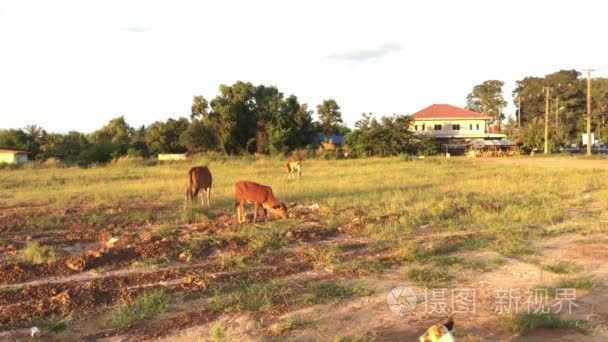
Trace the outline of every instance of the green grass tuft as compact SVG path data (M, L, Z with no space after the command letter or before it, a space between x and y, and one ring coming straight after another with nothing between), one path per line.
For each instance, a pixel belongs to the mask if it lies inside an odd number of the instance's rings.
M362 282L358 282L352 285L340 282L321 281L317 282L311 283L308 288L309 293L306 297L305 301L309 303L320 304L338 300L342 300L357 296L369 296L375 292Z
M592 279L588 278L580 278L578 279L569 279L561 280L556 286L556 288L573 288L577 289L590 291L596 288L598 286L597 285Z
M185 209L180 212L180 219L182 223L186 223L190 224L191 223L204 222L208 220L210 215L208 207L190 207Z
M135 267L147 268L160 267L167 265L170 261L167 257L163 256L162 257L156 258L150 258L144 259L134 262L132 266Z
M174 229L170 227L166 226L164 226L156 229L152 232L152 236L156 238L162 239L163 238L172 236L174 232Z
M282 334L288 331L303 329L315 326L316 325L316 321L307 317L300 315L290 315L279 322L273 330L273 334Z
M406 275L409 279L420 285L431 287L436 287L444 284L454 278L447 268L412 268L407 271Z
M103 320L103 324L108 327L117 328L126 327L143 320L152 318L167 310L171 304L171 296L162 290L152 290L154 291L145 292L140 294L131 301L113 310L106 315Z
M342 260L340 257L340 253L342 252L342 248L339 244L335 244L325 247L305 249L305 253L311 260L314 269L335 269L342 265Z
M67 329L68 325L72 320L71 315L65 316L52 315L47 318L43 320L35 320L30 324L33 326L37 326L46 330L57 333L63 331Z
M580 332L586 332L588 328L588 324L586 321L578 320L564 320L553 314L510 314L502 317L500 321L504 329L513 334L524 335L538 328L551 329L563 329L574 330Z
M456 256L440 256L432 258L432 262L437 266L444 267L454 267L454 266L458 267L478 270L482 271L486 269L486 265L484 262L477 260L472 260L467 258Z
M216 322L211 328L210 330L210 334L212 341L216 342L220 342L223 341L225 336L225 332L223 327L220 322Z
M572 263L564 262L557 262L559 263L542 265L541 268L544 270L550 271L557 274L572 274L580 272L582 269L582 267L578 265Z
M56 252L54 247L50 246L41 246L39 242L35 241L28 241L25 246L20 252L19 259L24 262L34 264L39 264L51 261L56 258Z
M261 283L245 282L239 283L231 287L220 290L216 290L210 302L210 309L214 312L218 313L225 312L237 312L241 311L260 312L270 309L275 302L288 296L291 292L290 288L281 282L271 281Z
M223 269L229 271L243 271L247 269L248 265L246 261L246 256L242 254L235 252L231 252L220 255L219 262Z

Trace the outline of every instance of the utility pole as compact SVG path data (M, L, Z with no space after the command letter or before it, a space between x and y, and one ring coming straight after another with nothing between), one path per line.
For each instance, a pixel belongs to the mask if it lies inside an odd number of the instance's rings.
M548 154L548 121L549 103L549 99L551 88L552 87L542 87L545 92L545 108L544 129L544 154Z
M592 69L584 69L586 70L582 70L587 72L587 156L591 156L592 152L591 145L592 145L591 132L591 72L595 70Z
M555 123L556 127L555 129L556 137L559 133L559 120L558 116L559 108L559 97L556 97L555 112Z
M521 96L518 95L518 118L517 116L518 127L521 127L521 119L522 111L521 100Z

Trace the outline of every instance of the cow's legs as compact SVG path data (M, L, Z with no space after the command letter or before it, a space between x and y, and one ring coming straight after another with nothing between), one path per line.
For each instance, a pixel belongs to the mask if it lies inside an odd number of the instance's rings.
M210 200L211 192L211 188L210 186L207 190L207 204L209 208L210 206Z
M245 221L246 219L245 213L244 210L244 205L243 201L240 201L237 207L237 214L238 222L239 224Z
M254 214L253 223L255 223L257 219L259 212L260 207L259 203L256 202L255 205Z
M195 205L199 194L199 189L198 187L193 189L195 190L193 192L191 188L191 200L194 205Z
M188 202L189 198L189 194L190 190L189 188L186 188L185 196L184 209L188 208L187 207Z

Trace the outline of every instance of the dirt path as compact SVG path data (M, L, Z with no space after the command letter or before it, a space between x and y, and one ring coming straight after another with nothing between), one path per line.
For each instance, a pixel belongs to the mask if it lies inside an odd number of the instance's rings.
M478 294L476 302L479 309L476 315L464 314L455 314L458 341L604 341L608 338L608 289L606 285L608 270L603 264L607 251L602 242L608 234L583 237L573 234L550 239L539 243L543 251L533 262L508 259L505 264L476 275L465 284L454 283L452 287L464 286L476 289ZM443 320L442 315L412 315L400 317L387 310L386 296L391 289L399 285L409 285L416 293L423 292L423 288L410 284L403 275L403 269L399 268L380 275L366 277L366 281L377 291L374 295L347 301L298 309L271 321L265 321L251 314L230 314L221 316L218 320L225 329L227 340L256 341L266 334L266 329L287 316L297 315L310 318L315 322L313 327L289 332L281 337L295 341L310 341L327 340L342 336L373 336L379 341L414 341L428 326ZM491 304L495 289L506 288L529 288L544 284L550 285L559 280L589 276L599 285L592 292L580 291L576 301L577 307L573 309L571 314L561 314L562 319L583 319L589 322L591 329L588 335L569 331L540 329L520 337L504 331L501 325L499 316L492 312ZM189 341L209 338L210 322L177 331L165 337L162 341ZM575 275L564 276L541 270L539 263L549 263L557 260L580 264L584 269ZM111 340L121 340L117 337Z

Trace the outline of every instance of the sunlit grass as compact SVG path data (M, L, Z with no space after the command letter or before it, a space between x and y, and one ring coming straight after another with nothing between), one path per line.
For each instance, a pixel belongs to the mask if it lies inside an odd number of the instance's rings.
M306 160L301 180L287 180L281 158L260 158L204 157L199 159L149 166L137 164L120 164L88 169L73 168L26 170L0 170L0 197L6 205L42 205L60 210L71 207L85 207L87 213L80 218L85 225L103 228L117 215L124 215L125 220L170 227L176 224L204 222L221 214L235 215L233 185L237 180L250 180L272 186L275 196L282 202L309 205L317 203L321 206L320 220L328 230L334 231L360 216L369 219L359 232L387 248L401 249L401 260L429 261L431 257L466 250L488 249L513 258L536 252L529 241L538 237L553 236L585 228L587 232L606 231L608 226L596 222L608 218L604 213L608 203L608 171L604 169L602 160L544 159L552 167L543 167L524 158L497 159L431 158L406 162L401 158L346 160ZM184 211L183 207L186 172L192 165L209 164L214 180L210 208L200 208L198 203ZM282 223L272 220L266 226L268 233L241 233L250 240L249 247L260 253L279 249L288 242L278 236L280 230L298 228L296 220L287 220ZM48 215L29 218L30 229L52 229L63 226L66 220ZM431 235L439 233L458 234L469 232L470 236L449 244ZM134 207L129 213L113 214L100 209L119 206ZM413 246L426 234L431 234L421 246ZM338 216L333 211L351 207L357 211L341 212ZM570 228L547 231L547 227L557 226ZM153 205L165 211L149 209ZM389 215L388 219L374 220Z

